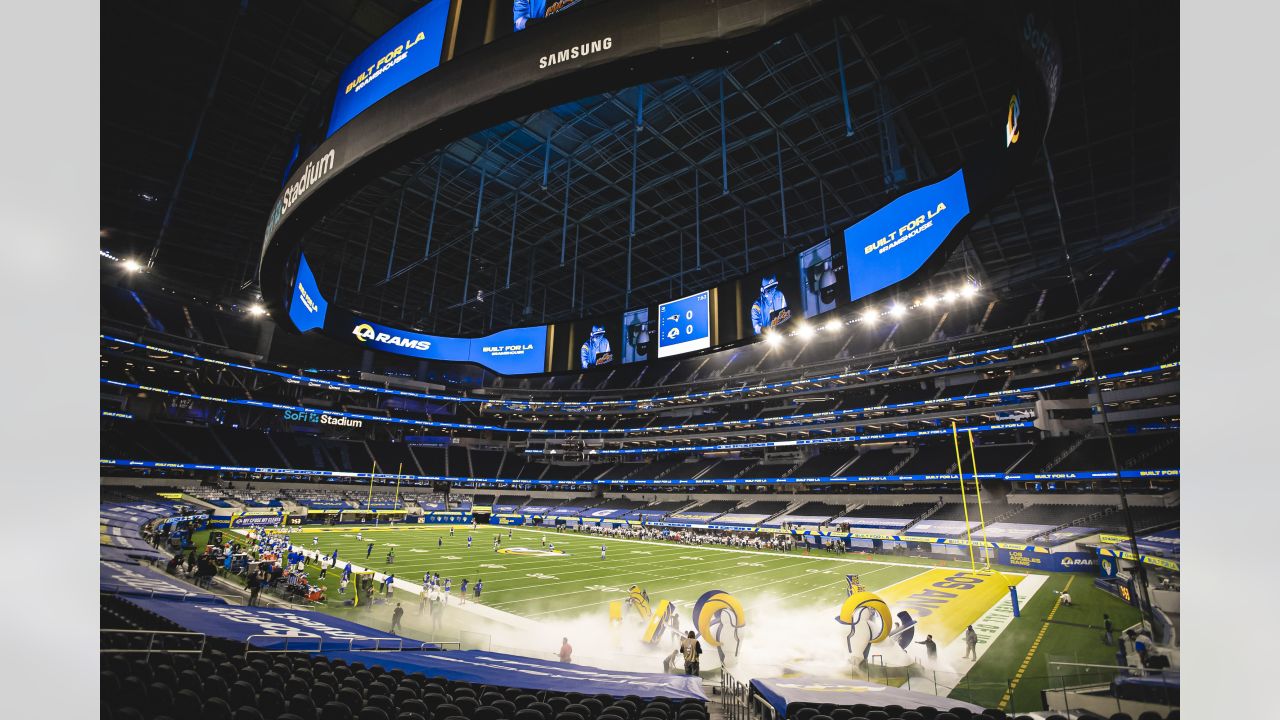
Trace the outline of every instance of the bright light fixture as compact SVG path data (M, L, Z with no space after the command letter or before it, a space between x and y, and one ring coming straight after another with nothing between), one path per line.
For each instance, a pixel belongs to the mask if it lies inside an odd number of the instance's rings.
M782 342L782 336L776 332L771 330L764 333L764 337L767 342L772 345L776 345Z
M889 312L890 316L894 318L902 318L906 313L906 307L898 303L895 303L890 307Z
M122 263L125 270L130 273L136 273L142 269L141 265L137 260L131 259L125 259Z
M954 302L957 296L956 292L952 290L947 290L942 296L942 300L948 303Z
M806 323L799 323L796 328L796 333L800 338L805 339L811 338L815 333L814 328Z
M875 323L879 317L874 308L868 308L862 312L861 320L866 323Z
M978 292L978 287L973 284L965 284L960 290L960 296L967 298L974 296Z
M939 299L935 296L930 294L925 296L921 301L921 305L927 308L933 308L937 303Z
M841 327L842 323L836 319L832 319L827 322L824 329L829 332L833 332L838 331Z
M262 305L258 304L254 304L248 307L248 311L251 315L256 316L261 316L266 313L266 309Z

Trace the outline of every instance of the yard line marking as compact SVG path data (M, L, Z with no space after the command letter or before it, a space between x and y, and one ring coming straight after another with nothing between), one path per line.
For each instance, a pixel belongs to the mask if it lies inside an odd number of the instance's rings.
M1020 667L997 705L997 709L1004 710L1010 701L1014 692L1020 681L1023 673L1029 665L1047 631L1050 626L1050 622L1061 605L1061 592L1067 592L1075 576L1071 576L1058 596L1029 649Z

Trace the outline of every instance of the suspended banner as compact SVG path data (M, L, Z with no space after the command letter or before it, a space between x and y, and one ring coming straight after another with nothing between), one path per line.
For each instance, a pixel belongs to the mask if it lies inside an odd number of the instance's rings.
M224 603L218 596L205 592L156 570L143 565L123 563L105 560L100 563L100 592L155 598L174 599L187 602Z
M333 652L325 653L331 662L336 659L344 660L349 664L358 661L368 665L380 665L389 670L400 669L407 673L420 672L429 677L443 677L449 680L523 689L622 696L634 695L646 700L660 696L675 699L706 699L698 678L657 673L640 673L609 670L574 664L538 660L526 657L480 651L462 651L437 653L407 653Z
M435 648L420 641L395 635L315 611L278 609L205 603L195 603L164 599L129 597L130 602L167 619L191 631L237 642L244 642L266 650L328 651L332 649L363 648L370 649ZM388 607L385 614L389 619L391 612Z

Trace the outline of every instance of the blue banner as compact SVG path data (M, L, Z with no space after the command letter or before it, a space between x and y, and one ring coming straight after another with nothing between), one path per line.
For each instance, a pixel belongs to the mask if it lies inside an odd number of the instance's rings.
M400 87L439 66L449 4L446 0L434 0L415 12L371 44L342 72L326 136L331 135L357 115Z
M299 264L294 285L294 289L288 311L290 320L301 333L312 329L323 328L327 314L328 304L319 289L314 276L304 254L299 255Z
M142 565L103 560L100 564L100 592L107 593L173 599L189 602L203 602L224 604L223 600L217 596L182 582L160 571Z
M949 698L942 698L936 695L860 680L798 675L780 678L754 679L750 681L752 689L757 693L783 717L787 717L787 706L794 703L831 704L838 706L849 706L860 704L875 706L897 705L907 709L915 709L923 706L952 708L963 707L976 715L982 713L985 708Z
M896 199L847 229L843 233L849 278L850 300L856 301L906 279L919 270L943 243L954 228L969 212L968 198L962 170L958 170L948 178L912 191Z
M368 666L380 665L389 670L402 669L406 674L420 672L429 677L443 677L450 680L531 690L541 690L622 696L633 695L648 699L660 696L675 699L706 699L699 679L691 676L615 671L574 664L538 660L526 657L481 651L461 651L436 653L410 653L329 652L325 654L330 660L341 659L349 664L358 661Z
M280 609L130 597L130 602L194 632L238 642L245 642L262 649L272 650L327 651L331 649L417 648L426 645L420 641L395 635L316 611ZM389 607L385 613L389 620L391 612Z

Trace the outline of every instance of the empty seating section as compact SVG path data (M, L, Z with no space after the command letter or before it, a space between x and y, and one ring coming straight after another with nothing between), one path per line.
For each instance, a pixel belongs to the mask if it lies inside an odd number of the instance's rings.
M366 444L382 472L402 474L419 474L419 470L416 460L405 444L385 441L377 441L369 440Z
M903 466L898 469L896 474L908 475L954 473L956 465L956 457L954 445L943 443L933 443L921 446Z
M846 511L844 516L832 519L832 523L847 523L853 526L891 528L895 529L903 527L933 506L929 503L911 503L902 505L867 505Z
M748 478L779 478L788 476L795 464L788 462L762 461L751 466L739 474L739 477Z
M801 505L776 518L771 524L775 523L779 525L785 522L791 523L822 524L833 518L843 514L846 506L816 501L811 501Z
M978 473L995 472L1004 472L1008 470L1032 449L1032 444L1008 444L1006 445L975 445L972 455L962 446L964 452L963 469L970 474L973 470L975 457Z
M501 477L500 471L502 467L505 453L499 451L471 449L470 454L470 461L476 477L491 478Z
M470 464L467 448L454 446L449 446L446 451L447 459L447 471L450 476L475 476Z
M1080 440L1073 437L1048 437L1039 441L1034 448L1010 470L1018 472L1030 473L1043 472L1051 468L1053 463ZM980 472L983 466L979 465Z
M822 451L818 454L811 456L803 462L791 473L791 477L829 477L833 476L856 455L856 451L845 449L832 449Z
M447 474L445 451L442 447L434 445L410 445L409 447L423 473L429 475L443 475Z
M102 652L100 672L102 717L111 719L170 718L214 718L230 720L452 720L457 717L484 720L641 720L706 720L709 716L705 701L652 698L522 689L434 677L339 658L304 654L236 653L232 648L203 650L160 652L136 655Z
M295 460L284 455L273 440L282 437L291 437L291 434L270 435L261 431L231 428L224 426L213 426L211 430L219 443L230 454L234 464L261 467L281 467L306 468L316 467L314 458L300 456Z
M567 480L576 479L586 466L579 465L562 465L553 464L545 466L545 470L540 479L561 480Z
M701 476L705 478L734 478L739 477L741 473L756 464L756 460L731 459L729 460L721 460L711 465Z
M908 458L908 454L893 448L879 448L865 451L848 467L844 470L843 475L872 476L888 475Z

